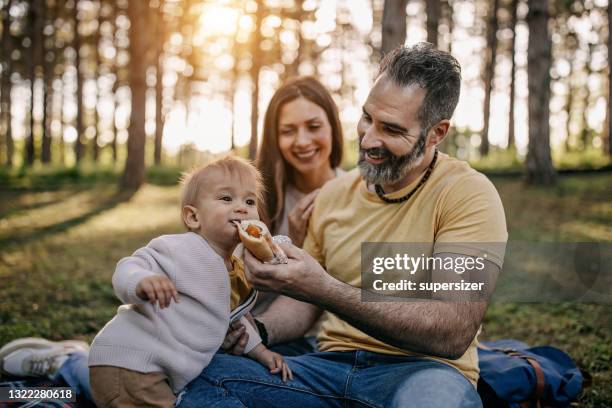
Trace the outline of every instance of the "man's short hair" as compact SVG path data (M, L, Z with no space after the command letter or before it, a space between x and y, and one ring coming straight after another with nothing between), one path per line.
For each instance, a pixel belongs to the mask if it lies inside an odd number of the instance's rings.
M213 170L221 171L232 177L241 179L252 178L255 182L256 197L258 208L263 204L264 188L261 174L252 163L242 158L232 155L228 155L202 166L198 167L187 173L184 173L180 181L183 187L181 198L181 208L188 205L195 206L201 193L210 185L207 178Z
M461 82L461 68L458 62L451 54L437 49L431 43L421 42L411 47L399 46L385 56L380 65L378 76L385 74L396 84L402 87L417 85L427 91L421 107L418 116L423 131L429 130L432 126L442 120L451 118L458 102Z

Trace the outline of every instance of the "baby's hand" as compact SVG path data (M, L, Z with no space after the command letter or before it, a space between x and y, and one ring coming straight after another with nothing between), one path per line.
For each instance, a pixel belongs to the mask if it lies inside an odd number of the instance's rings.
M179 302L177 290L171 280L164 276L152 276L141 279L136 288L136 295L143 300L147 300L153 305L158 301L159 305L162 309L169 306L172 298L173 298L177 304Z
M293 375L291 370L287 363L284 360L283 356L277 353L270 351L261 344L258 344L252 351L247 354L271 370L270 371L271 374L275 374L280 373L283 382L287 382L288 379L293 381Z

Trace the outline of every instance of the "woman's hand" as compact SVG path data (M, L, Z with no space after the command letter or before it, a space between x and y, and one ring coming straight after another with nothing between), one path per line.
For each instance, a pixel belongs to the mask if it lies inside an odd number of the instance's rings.
M306 235L309 219L314 207L314 201L320 190L321 189L316 189L301 199L290 212L288 216L288 234L294 245L301 248L303 244Z

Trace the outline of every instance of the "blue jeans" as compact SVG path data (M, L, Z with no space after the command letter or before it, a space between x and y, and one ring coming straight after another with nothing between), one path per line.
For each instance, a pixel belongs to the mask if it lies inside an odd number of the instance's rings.
M88 353L80 351L71 354L52 379L57 380L62 379L65 383L74 388L77 395L82 395L88 400L93 402L91 388L89 378ZM299 355L316 350L316 342L314 337L299 339L295 341L274 346L271 349L283 355Z
M317 352L318 350L317 348L316 337L312 336L297 339L290 342L282 343L274 345L269 347L270 350L278 353L284 356L297 356L305 354Z
M56 380L60 378L64 380L69 386L75 388L76 395L84 395L89 401L93 401L89 378L88 353L80 351L69 355L69 357L60 368L53 379Z
M294 380L283 383L279 376L270 374L267 368L255 361L246 357L218 353L200 375L185 387L178 397L177 406L181 408L198 407L280 407L284 408L337 407L439 407L449 408L458 407L483 407L474 386L457 370L447 365L431 360L415 357L385 355L363 351L349 352L320 352L285 358L294 374Z

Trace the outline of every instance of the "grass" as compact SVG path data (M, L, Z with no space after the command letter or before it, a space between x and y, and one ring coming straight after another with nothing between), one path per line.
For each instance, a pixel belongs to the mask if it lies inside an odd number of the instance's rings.
M78 167L68 167L54 166L44 167L40 166L30 167L0 168L0 189L9 190L29 190L46 191L62 189L67 186L79 185L89 187L94 184L117 184L122 174L122 169L109 164L99 165L88 162ZM182 170L177 166L149 166L146 172L146 179L150 184L171 186L176 184L180 177Z
M181 231L178 208L179 190L177 186L148 184L134 194L119 194L114 183L83 181L45 187L45 183L39 180L34 185L0 189L0 344L22 336L39 336L54 339L76 338L91 341L97 332L115 313L118 303L111 289L110 280L116 262L157 235ZM534 345L550 344L568 352L580 366L592 374L592 384L581 396L579 405L586 407L612 406L612 336L611 305L571 302L537 303L517 303L497 301L492 304L486 316L481 339L515 338ZM562 177L557 187L547 189L524 186L519 179L505 178L493 179L504 202L511 240L547 242L612 242L612 173Z

